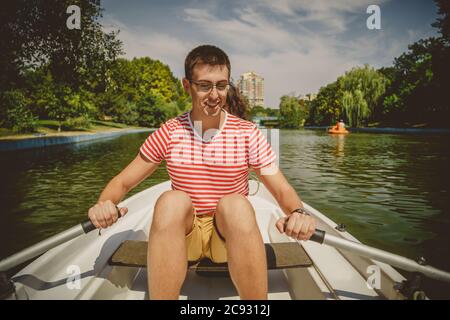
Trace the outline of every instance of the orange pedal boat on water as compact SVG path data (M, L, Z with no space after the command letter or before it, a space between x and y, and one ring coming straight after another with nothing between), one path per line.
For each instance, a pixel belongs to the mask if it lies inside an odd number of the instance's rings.
M348 130L344 129L336 129L335 127L331 127L333 128L328 129L328 133L331 134L348 134L349 132Z
M345 125L343 121L342 120L339 122L334 126L328 129L328 133L333 134L348 134L349 132L349 131L345 129Z

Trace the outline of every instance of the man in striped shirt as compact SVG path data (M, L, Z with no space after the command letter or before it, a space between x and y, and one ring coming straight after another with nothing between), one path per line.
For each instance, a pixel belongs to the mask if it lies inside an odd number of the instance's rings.
M277 221L276 226L280 232L285 232L290 237L301 240L309 240L315 229L315 219L304 213L302 201L276 165L275 153L256 125L228 112L230 108L226 105L231 68L228 56L216 46L204 45L193 49L186 58L183 88L192 96L192 110L166 122L143 143L137 156L122 172L111 180L101 194L97 203L89 211L89 217L97 228L106 228L117 221L119 215L126 214L127 208L120 208L118 213L115 206L129 190L151 175L161 162L165 161L172 185L172 190L163 193L156 202L149 236L148 273L149 294L151 299L178 299L186 274L188 260L193 261L206 257L215 262L228 262L231 277L241 299L267 299L268 281L265 250L263 240L257 224L254 210L247 197L249 193L249 169L254 170L262 182L272 194L286 215Z

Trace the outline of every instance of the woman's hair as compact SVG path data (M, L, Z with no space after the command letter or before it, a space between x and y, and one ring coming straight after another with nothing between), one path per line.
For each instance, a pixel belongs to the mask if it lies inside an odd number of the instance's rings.
M238 89L230 81L230 85L227 96L225 109L230 113L242 119L247 120L248 120L248 113L247 115L248 105L246 99L242 97Z
M211 45L201 45L190 51L185 60L185 76L188 80L192 80L194 67L199 63L206 64L213 66L226 66L228 70L228 78L230 78L231 72L231 63L226 53L218 47ZM230 113L236 116L247 120L247 103L240 95L238 90L230 81L230 87L227 96L225 109Z

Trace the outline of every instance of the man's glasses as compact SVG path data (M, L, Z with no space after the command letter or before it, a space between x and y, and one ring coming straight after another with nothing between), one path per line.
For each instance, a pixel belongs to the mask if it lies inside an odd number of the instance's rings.
M209 93L214 87L220 92L224 92L229 89L230 84L226 81L219 82L214 84L214 83L207 81L199 81L189 80L189 82L195 84L200 92L207 93Z

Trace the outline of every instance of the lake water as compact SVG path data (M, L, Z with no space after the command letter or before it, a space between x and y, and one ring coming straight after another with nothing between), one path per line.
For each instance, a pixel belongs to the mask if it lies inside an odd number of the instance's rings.
M303 200L335 221L346 225L348 231L364 243L415 259L423 255L431 265L450 271L450 204L449 200L450 180L448 169L450 161L450 135L406 135L354 133L347 136L333 136L317 130L280 130L280 165L285 175ZM106 183L132 160L148 133L123 136L105 140L33 150L0 153L0 169L2 180L0 195L3 210L0 214L0 259L36 242L68 228L87 218L87 210L95 202ZM426 279L424 286L428 295L433 298L450 298L450 286ZM163 165L153 175L129 194L133 194L169 178Z

